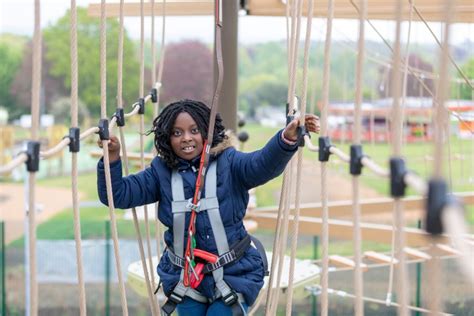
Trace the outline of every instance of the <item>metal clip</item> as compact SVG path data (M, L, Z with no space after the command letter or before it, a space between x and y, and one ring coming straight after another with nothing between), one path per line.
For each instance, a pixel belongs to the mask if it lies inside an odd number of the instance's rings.
M200 208L200 202L199 202L196 204L195 204L191 202L193 200L189 199L187 204L186 207L187 208L191 209L192 211L199 212Z
M187 260L189 264L189 269L190 267L191 271L195 277L195 279L199 281L200 278L199 277L194 268L191 260L189 256L186 256L186 260Z

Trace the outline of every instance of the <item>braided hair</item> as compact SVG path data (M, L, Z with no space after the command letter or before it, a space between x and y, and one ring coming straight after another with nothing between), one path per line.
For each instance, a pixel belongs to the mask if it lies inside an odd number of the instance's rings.
M154 144L158 153L164 160L168 167L173 168L178 164L178 158L171 146L170 138L172 134L172 130L176 119L179 114L185 112L189 114L196 123L203 139L207 140L210 116L210 108L202 102L187 99L175 102L174 102L165 107L157 117L153 120L153 128L147 132L147 135L154 133ZM216 116L213 139L211 148L215 146L227 139L221 116L218 113Z

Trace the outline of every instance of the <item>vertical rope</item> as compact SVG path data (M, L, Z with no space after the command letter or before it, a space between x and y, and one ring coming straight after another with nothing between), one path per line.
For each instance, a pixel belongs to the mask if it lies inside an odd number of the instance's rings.
M359 181L358 176L353 176L352 180L353 194L353 220L354 224L353 233L355 267L354 272L355 304L354 308L356 316L363 315L363 278L361 266L362 257L361 252L361 241L360 218L360 204ZM359 19L359 33L356 75L355 81L356 81L354 124L353 137L353 143L357 145L361 144L361 111L362 95L363 73L364 54L365 44L365 23L367 12L367 0L360 0L359 10L360 8Z
M392 153L394 157L400 157L402 146L402 127L403 123L402 116L402 111L400 102L402 91L401 85L402 81L400 69L401 55L401 24L404 1L399 0L396 6L396 15L397 19L396 24L395 44L393 53L392 80L393 106L392 105L393 117L393 122L392 127L394 130L392 144ZM397 265L398 278L397 279L397 296L399 300L399 315L409 315L408 305L407 275L405 257L403 249L404 245L404 226L403 207L401 199L395 197L394 202L395 223L396 227L395 234L395 242L396 252L399 262ZM408 63L408 55L405 62Z
M292 310L293 288L294 275L296 251L298 239L299 227L299 221L301 198L301 185L302 183L301 178L303 158L303 149L301 146L298 151L296 185L297 183L295 202L295 214L293 220L293 229L291 250L289 275L287 296L286 315L291 315ZM309 54L311 39L312 20L314 7L314 0L308 0L308 8L304 54L303 71L303 82L302 101L300 104L300 126L304 127L305 123L305 113L306 109L308 78L309 58ZM302 0L298 19L301 20L301 9L303 1Z
M293 186L293 170L295 166L295 159L291 159L289 166L287 167L286 174L287 178L285 182L287 184L285 187L281 187L284 195L282 201L284 203L282 208L283 216L283 231L280 238L279 245L280 247L275 250L279 252L277 267L278 269L276 276L275 288L272 290L274 291L271 304L271 308L269 312L267 311L266 315L275 315L278 307L279 298L281 283L281 278L285 260L285 250L287 246L287 240L288 234L290 205L291 195L291 189Z
M321 162L321 189L322 211L322 230L321 234L322 250L322 260L321 283L322 292L321 295L321 316L327 316L328 312L329 260L329 226L328 222L329 218L327 180L327 162ZM329 98L330 67L331 57L332 27L334 12L334 0L328 0L327 22L325 44L323 78L322 97L321 120L322 137L328 136L328 124L327 120L328 116Z
M144 1L140 0L140 79L139 94L140 98L144 98ZM155 287L155 283L153 275L154 270L152 260L150 233L148 210L148 206L144 204L144 218L145 226L146 244L148 255L148 261L149 277L152 285ZM141 170L145 170L144 153L144 114L141 114L140 117L140 163Z
M78 158L77 153L71 153L71 159L72 193L74 233L76 246L76 259L79 287L80 316L85 316L87 312L86 305L86 295L83 274L83 260L82 253L81 230L78 191L78 184L77 180L78 176L78 166L77 168ZM70 36L71 56L71 127L78 127L78 65L77 42L77 13L76 2L75 0L71 0L71 12L70 16L71 22Z
M439 68L440 70L437 95L437 102L433 103L435 107L434 130L433 178L441 178L443 174L443 137L450 137L445 134L446 130L446 124L448 119L445 107L445 101L447 96L449 84L449 79L448 64L450 55L449 51L450 35L451 19L454 12L455 0L445 0L445 15L444 34L440 59L440 63ZM432 246L432 258L428 263L428 267L433 273L438 273L430 278L430 288L432 292L430 303L430 309L435 312L441 311L442 301L440 291L442 276L438 274L440 270L439 254L435 246ZM435 237L433 237L433 243L437 243Z
M114 247L114 252L119 285L121 303L123 315L128 316L128 310L125 289L120 259L118 237L115 213L115 208L113 199L112 186L110 174L110 165L108 149L109 140L103 140L102 143L103 153L103 157L105 173L107 193L107 197L109 205L109 213L111 221L111 229ZM106 113L106 5L105 0L101 0L101 7L100 30L100 63L101 91L101 118L103 119L107 118Z
M137 238L140 256L147 292L149 302L152 315L159 315L159 309L156 302L150 282L150 278L148 272L145 253L136 208L132 208L132 213L134 226ZM124 0L121 0L119 7L119 21L120 27L118 45L118 67L117 97L117 108L123 108L122 90L123 84L123 50L124 28L123 21L124 23ZM119 128L122 152L122 156L125 175L129 176L128 157L126 143L123 128L121 125Z
M41 77L42 41L40 18L40 0L35 0L34 14L35 16L34 31L33 46L32 85L32 89L31 112L32 116L31 127L31 139L34 141L39 139L39 124L40 102ZM29 283L30 309L30 315L35 316L38 314L38 285L36 279L36 214L35 193L36 172L30 172L28 179L28 207L29 249L29 268L30 276Z
M292 173L294 166L294 159L292 159L290 163L290 167L285 169L284 182L290 184L282 188L282 192L283 196L279 202L284 202L283 208L280 204L280 208L283 213L283 233L279 236L275 236L280 239L278 242L279 247L273 251L278 251L278 263L272 266L278 269L275 287L270 294L270 301L266 304L271 306L266 311L266 315L273 315L277 312L279 297L281 276L285 258L284 254L287 244L288 229L290 205L290 199L292 183ZM288 61L289 77L288 95L287 99L290 111L294 109L295 81L295 71L296 67L297 53L299 34L299 26L296 25L298 12L301 14L302 1L297 0L292 3L291 9L288 5L291 3L287 3L287 13L290 8L291 10L292 20L291 35L289 31L286 35L290 34L289 43L289 57Z
M286 184L288 180L288 175L287 168L285 168L280 195L276 229L273 242L271 263L269 279L267 289L266 298L266 302L265 315L268 315L271 308L272 303L274 294L273 287L275 275L277 268L278 260L279 262L280 251L278 251L280 248L281 238L281 232L284 220L282 217L283 213L283 208L285 201L285 193Z
M403 230L399 230L400 227L397 228L397 223L400 223L404 228L403 219L397 217L401 214L396 213L402 211L399 202L395 201L392 212L393 222L392 229L391 252L391 259L389 271L389 281L387 293L386 304L391 304L393 285L393 280L395 264L395 252L397 236L403 234ZM402 89L403 89L402 96L401 110L396 110L399 111L393 114L402 116L398 123L396 122L393 124L403 125L405 121L405 116L404 109L406 98L409 61L409 52L414 1L409 0L410 7L409 12L409 19L407 41L405 51L404 73ZM398 56L400 56L400 49L401 15L402 8L399 8L403 3L397 5L397 25L397 29L396 34L398 42L395 43L398 45ZM397 47L393 50L394 58L392 69L398 71L397 62L400 62L402 58L400 57L395 61ZM403 262L405 259L405 255L402 248L399 244L398 249L398 257L403 256ZM403 129L399 134L394 137L400 145L402 141ZM405 310L402 313L408 312L405 308L409 302L407 301L404 305L402 301L400 307ZM401 275L401 282L407 282L407 280ZM395 76L394 72L394 80L398 80L399 75ZM409 300L404 294L404 299ZM400 264L404 265L401 260L400 259ZM401 155L400 151L397 155ZM404 267L401 268L405 271Z
M159 111L160 98L161 92L162 80L164 64L166 49L165 43L166 27L166 0L162 0L162 33L160 47L160 58L158 74L156 86L158 92L157 97L157 101L155 109L155 117L158 115Z
M165 29L166 23L165 25L166 19L166 0L162 0L162 33L160 47L160 58L158 74L157 82L153 82L157 91L157 101L154 107L154 117L158 116L159 110L162 81L163 70L165 54ZM158 204L157 202L155 211L156 211L157 220L155 222L155 235L157 251L157 256L161 255L161 241L163 237L161 230L161 226L158 217ZM156 150L154 147L154 151Z

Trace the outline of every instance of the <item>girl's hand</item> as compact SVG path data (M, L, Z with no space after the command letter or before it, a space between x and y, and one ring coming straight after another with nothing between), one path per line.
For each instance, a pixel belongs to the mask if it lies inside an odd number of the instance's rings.
M298 135L297 129L300 124L299 118L296 118L290 122L284 130L283 133L284 138L290 141L297 141ZM319 117L313 114L306 114L305 117L305 127L308 132L320 133L320 128Z
M110 138L108 144L109 159L110 163L111 163L120 159L120 152L121 146L119 141L117 137L113 135L110 135ZM96 142L100 148L104 147L102 145L102 141L100 139Z

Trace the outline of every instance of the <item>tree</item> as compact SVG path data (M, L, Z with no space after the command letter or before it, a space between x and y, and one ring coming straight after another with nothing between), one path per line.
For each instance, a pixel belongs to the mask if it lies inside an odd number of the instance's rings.
M213 70L213 56L211 50L203 43L196 41L182 41L184 42L168 44L166 50L163 73L163 84L161 100L165 103L184 98L199 100L209 105L212 100L214 91Z
M87 106L92 116L98 117L100 112L100 19L89 17L85 8L77 8L78 27L78 58L79 76L78 81L79 97ZM61 79L66 89L70 90L71 82L70 39L70 12L67 13L54 24L44 29L44 44L47 48L44 58L51 63L50 73L53 77ZM106 64L107 78L107 106L109 114L115 111L117 90L117 56L119 29L119 22L114 19L107 19L107 60ZM133 43L125 32L124 40L123 91L124 106L131 104L138 98L139 80L139 65Z
M421 84L419 80L409 72L407 77L406 88L406 96L421 97L431 97L434 90L433 80L431 78L427 78L423 74L417 75L424 84ZM392 90L392 70L382 66L379 69L379 97L391 97L392 95L391 88ZM433 73L433 66L427 62L423 61L421 57L415 54L410 54L408 60L409 66L427 73ZM428 91L425 87L426 87L430 90ZM403 77L403 71L402 73L402 79Z
M456 91L454 94L455 98L458 98L472 100L474 95L474 93L471 87L467 85L463 80L459 87L459 84L456 85L459 92ZM474 84L474 58L472 58L466 62L462 67L462 70L469 80L470 78L471 84ZM459 78L462 78L461 74L457 74Z
M23 38L10 35L2 35L0 39L0 105L6 108L10 114L10 118L15 118L22 112L17 109L15 97L11 92L12 83L14 82L15 76L21 64L25 39Z
M32 41L30 40L25 46L25 52L18 71L17 72L11 86L11 93L15 98L16 102L16 106L13 113L13 118L25 113L30 113L31 101L32 73ZM44 59L44 56L47 49L43 44L42 49L43 59L41 69L41 100L40 98L41 113L49 112L50 106L54 101L55 99L68 93L61 80L50 75L51 62Z

